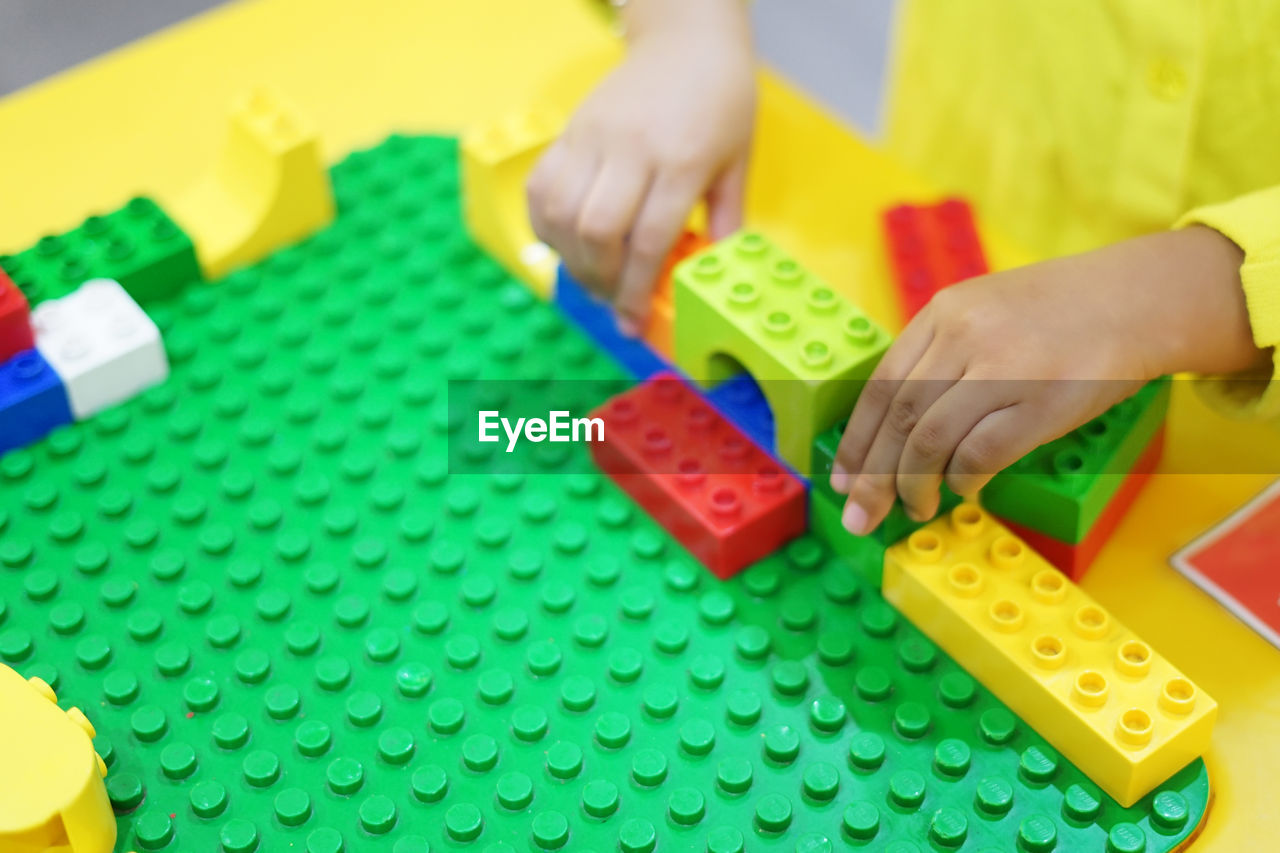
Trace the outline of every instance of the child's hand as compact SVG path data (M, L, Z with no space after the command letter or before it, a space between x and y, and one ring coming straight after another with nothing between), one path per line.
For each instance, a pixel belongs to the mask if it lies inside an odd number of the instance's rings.
M1129 241L1089 254L1065 258L962 282L940 292L910 323L888 351L859 398L841 442L830 481L836 491L849 495L842 521L851 532L864 535L883 520L898 495L911 518L923 521L936 513L942 480L958 493L971 496L995 474L1037 446L1079 426L1137 390L1142 382L1175 371L1234 372L1257 364L1262 354L1253 346L1239 280L1240 249L1215 231L1197 227Z
M623 331L635 334L646 319L651 291L661 265L698 199L707 198L710 234L714 240L739 228L755 98L754 73L742 0L705 0L685 6L685 0L638 0L628 6L631 43L628 58L584 102L561 137L537 164L527 186L531 220L538 237L556 249L575 278L613 299Z

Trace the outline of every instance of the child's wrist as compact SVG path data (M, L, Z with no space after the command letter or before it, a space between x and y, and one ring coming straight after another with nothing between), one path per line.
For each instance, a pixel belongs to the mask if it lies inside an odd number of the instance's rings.
M1242 371L1257 363L1261 353L1254 345L1239 276L1244 254L1231 240L1215 230L1197 225L1147 238L1155 252L1147 258L1148 267L1140 280L1144 282L1145 297L1135 300L1142 328L1134 339L1149 350L1148 370L1156 376L1182 372L1210 374Z
M745 0L701 0L691 3L686 0L629 0L621 12L627 41L632 48L642 43L673 37L693 37L710 47L726 42L747 46L751 39Z

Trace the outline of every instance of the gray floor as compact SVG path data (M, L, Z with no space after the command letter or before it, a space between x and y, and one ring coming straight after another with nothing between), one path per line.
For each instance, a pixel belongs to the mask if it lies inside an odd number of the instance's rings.
M79 63L220 4L221 0L0 0L0 94L9 93Z
M865 132L876 131L893 0L756 0L753 5L759 49L764 59ZM0 95L14 91L54 73L219 4L222 0L0 0Z
M873 134L878 131L890 29L895 0L755 0L753 10L758 48L764 60L804 88L837 114L842 116L864 132Z

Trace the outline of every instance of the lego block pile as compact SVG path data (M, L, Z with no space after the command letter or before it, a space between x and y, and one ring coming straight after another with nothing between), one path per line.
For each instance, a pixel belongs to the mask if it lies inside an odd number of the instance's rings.
M191 238L152 200L138 196L111 213L91 216L68 233L43 237L34 247L15 255L0 257L0 453L29 444L62 425L90 417L165 379L169 366L158 328L138 303L165 299L201 276Z
M721 578L738 571L805 530L805 484L787 469L808 474L814 437L848 412L864 382L889 344L889 336L862 312L757 232L744 231L669 265L673 304L670 313L656 317L671 330L673 351L659 354L646 340L624 337L616 328L606 306L594 300L561 269L557 303L626 368L647 384L606 406L606 436L622 432L628 424L619 411L644 413L627 440L608 441L595 451L598 462L658 520ZM742 452L732 459L707 443L709 424L727 433ZM669 374L668 357L681 373L711 387L703 399ZM696 484L675 462L699 467ZM687 237L675 250L680 253L699 244ZM703 423L695 428L685 422L692 410ZM648 431L660 424L674 431L657 436ZM666 301L668 285L659 285L655 299ZM655 453L651 443L660 440L663 452Z
M621 334L609 308L560 267L555 302L606 352L637 379L646 380L663 371L682 372L708 385L705 397L757 445L801 475L813 475L809 524L839 552L860 565L918 527L896 504L885 523L869 537L850 537L839 524L843 498L829 487L828 479L846 417L861 387L889 343L888 335L761 235L744 231L712 247L688 233L676 244L655 290L652 325L642 338ZM984 504L1071 578L1080 578L1124 516L1160 458L1168 383L1154 383L1079 429L1033 452L994 479L983 493ZM887 244L909 313L919 309L940 287L987 270L969 205L953 198L932 206L900 205L885 213ZM942 510L955 506L959 498L944 489Z
M26 298L0 273L0 302L8 307L4 328L0 330L0 350L6 357L0 364L0 452L30 444L58 426L80 420L128 399L145 388L165 380L169 366L157 327L118 281L94 278L66 295L42 301L28 315Z

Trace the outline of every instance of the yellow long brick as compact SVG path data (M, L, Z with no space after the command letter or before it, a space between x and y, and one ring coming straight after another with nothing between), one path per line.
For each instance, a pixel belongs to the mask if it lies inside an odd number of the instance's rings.
M1080 589L975 504L964 503L887 550L883 578L883 595L1033 728L1123 806L1129 806L1206 750L1218 709L1214 700Z

